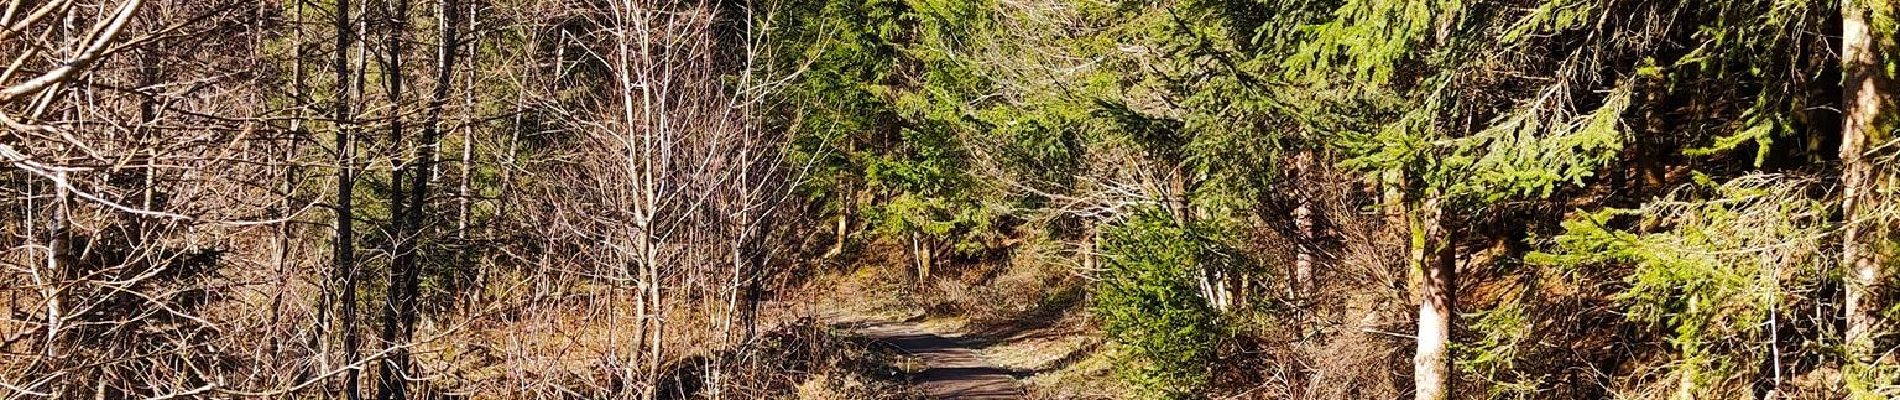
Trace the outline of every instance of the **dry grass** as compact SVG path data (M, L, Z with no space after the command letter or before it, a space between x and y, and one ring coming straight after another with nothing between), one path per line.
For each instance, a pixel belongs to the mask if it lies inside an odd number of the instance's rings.
M1086 353L1086 356L1074 363L1056 370L1030 376L1024 381L1029 389L1030 399L1037 400L1092 400L1125 399L1133 398L1134 389L1113 376L1117 358L1111 346L1103 346L1103 349Z
M820 373L812 376L796 386L792 398L800 400L892 400L914 398L901 387L891 382L866 379L862 374L842 374Z
M624 290L577 290L569 295L518 299L516 304L486 308L490 313L464 319L479 322L465 325L441 324L426 326L421 336L453 332L452 339L419 342L415 358L432 386L443 393L494 394L512 398L611 398L622 394L645 372L628 368L643 364L631 324L637 316ZM669 350L660 370L661 386L712 398L767 398L900 400L907 398L889 351L833 330L811 314L814 310L801 303L769 303L761 312L758 335L747 342L740 327L723 327L723 309L682 297L668 307L664 346Z
M1003 338L996 338L993 344L979 351L984 357L1002 367L1024 375L1023 382L1028 389L1032 399L1117 399L1130 398L1135 391L1115 376L1117 361L1113 343L1105 338L1085 310L1077 308L1063 314L1046 327L1024 330Z

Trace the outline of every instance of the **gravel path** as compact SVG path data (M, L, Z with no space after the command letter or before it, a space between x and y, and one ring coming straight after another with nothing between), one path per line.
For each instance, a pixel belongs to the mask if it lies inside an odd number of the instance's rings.
M894 322L873 324L855 330L861 335L885 342L916 357L922 365L922 370L912 377L912 382L921 393L931 399L992 400L1020 400L1025 398L1023 386L1006 370L987 361L965 341L940 335L915 324Z

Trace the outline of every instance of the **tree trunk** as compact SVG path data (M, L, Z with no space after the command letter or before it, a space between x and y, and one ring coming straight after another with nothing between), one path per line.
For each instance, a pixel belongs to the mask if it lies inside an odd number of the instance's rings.
M1455 317L1455 259L1442 205L1437 197L1428 195L1427 199L1407 215L1411 237L1410 262L1416 282L1416 300L1418 304L1416 347L1414 359L1415 400L1444 400L1450 398L1452 382L1451 360L1448 349L1451 331Z
M1314 264L1315 255L1313 245L1316 239L1315 224L1312 207L1312 200L1307 192L1302 178L1306 176L1313 162L1312 151L1301 151L1294 156L1293 164L1292 185L1286 185L1293 188L1295 205L1293 214L1296 236L1294 240L1296 254L1293 271L1291 290L1294 292L1292 298L1308 302L1313 294Z
M420 210L411 210L407 178L425 173L415 168L418 159L403 160L420 152L406 155L402 151L406 134L402 107L405 85L404 54L406 50L403 38L408 28L409 0L395 0L384 3L383 16L389 25L385 27L384 46L379 62L388 102L388 127L391 156L397 159L390 175L389 219L389 248L392 259L387 276L380 341L389 354L379 365L377 377L377 395L380 400L401 400L407 398L406 385L408 354L400 338L403 323L413 303L406 278L417 267L414 252L416 235L411 214L420 214Z
M1247 297L1248 292L1246 286L1246 281L1250 271L1232 271L1226 274L1226 289L1228 292L1229 306L1236 309L1246 309L1248 300Z
M1167 178L1166 186L1168 191L1166 200L1169 212L1180 226L1184 228L1189 227L1195 218L1190 198L1195 188L1195 184L1188 175L1187 166L1177 165Z
M61 338L66 317L62 299L67 296L61 289L67 281L83 275L74 267L71 228L72 224L69 206L71 190L63 184L54 184L51 204L47 206L46 228L47 242L44 279L36 275L35 279L44 299L46 333L43 353L47 360L57 360L62 357ZM69 177L66 171L55 172L57 181L65 182Z
M439 43L436 49L435 86L430 94L420 143L412 149L409 159L412 164L400 169L407 173L392 176L392 187L398 188L391 202L402 206L391 208L399 211L391 216L397 236L395 256L390 278L389 305L385 310L383 338L386 345L393 347L381 373L382 398L399 400L407 397L407 381L412 374L412 364L407 346L413 338L419 317L419 287L421 268L418 251L426 215L431 165L437 156L441 133L441 123L453 78L457 20L455 15L458 9L452 0L443 0L438 3L437 23ZM389 75L392 102L400 103L402 84L402 36L408 25L409 4L407 0L397 0L390 16L394 22L389 40ZM392 118L392 137L399 140L402 127L400 119ZM409 180L405 189L394 181L404 178Z
M288 216L296 206L291 195L296 189L298 169L294 166L304 135L307 116L303 111L309 106L305 75L305 49L303 3L292 5L292 44L291 89L292 113L287 129L291 136L277 161L286 165L275 180L282 198L278 202L276 215ZM274 356L284 354L282 340L289 337L275 330L279 329L283 311L283 299L289 291L290 271L289 267L294 229L290 219L274 224L271 262L275 270L275 279L280 282L274 290L269 326L274 330L268 349ZM296 372L298 382L306 379L310 372L307 364Z
M343 363L346 369L343 391L347 400L359 400L360 370L354 364L358 361L359 339L355 326L357 318L357 287L353 223L353 189L355 181L354 154L354 114L352 103L358 81L353 80L349 54L355 42L350 0L337 0L334 23L336 37L333 67L337 85L332 116L336 125L335 144L337 148L337 187L335 211L334 261L340 288L339 330L343 336Z
M478 51L471 51L462 61L467 72L463 96L462 123L463 138L460 161L461 174L458 178L456 195L457 207L455 238L457 267L450 275L450 289L467 294L457 297L457 301L463 305L472 303L480 285L476 283L479 279L477 269L470 257L472 214L472 206L474 194L472 187L473 176L478 173L475 143L477 135L475 97L478 78ZM476 20L477 7L471 6L466 9L467 15L456 15L457 19L468 21ZM466 39L471 42L480 42L480 36ZM467 26L472 33L476 27ZM455 35L452 30L444 35ZM457 49L452 51L458 51L461 43L457 43ZM478 44L471 45L479 48Z
M915 270L919 286L925 284L931 277L931 270L930 261L932 256L923 233L913 230L910 233L910 239Z
M1846 326L1845 338L1851 356L1861 361L1870 361L1876 352L1875 335L1886 327L1879 313L1889 302L1885 294L1889 278L1883 267L1890 261L1882 249L1891 238L1891 225L1879 213L1882 186L1880 168L1865 153L1890 139L1889 129L1893 128L1893 77L1886 76L1881 61L1879 38L1872 30L1869 21L1892 20L1894 15L1872 15L1878 12L1892 14L1894 7L1871 7L1862 0L1846 0L1842 9L1843 126L1840 153L1843 165L1843 211L1845 220L1843 236L1842 263L1848 270L1845 294Z
M1221 270L1202 265L1200 269L1201 275L1199 279L1200 288L1203 296L1211 307L1220 311L1228 311L1230 307L1230 301L1226 287L1226 283Z
M840 185L841 190L838 194L839 198L839 206L834 233L834 244L821 258L828 259L842 255L847 244L851 214L856 200L856 196L850 184Z
M1099 237L1097 223L1093 218L1085 218L1083 221L1083 235L1081 248L1080 252L1082 269L1086 274L1093 274L1098 267L1096 258L1098 238Z

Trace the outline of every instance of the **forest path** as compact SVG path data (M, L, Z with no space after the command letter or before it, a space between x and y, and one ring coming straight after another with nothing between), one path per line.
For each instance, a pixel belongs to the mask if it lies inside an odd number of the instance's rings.
M998 366L978 354L971 341L939 333L913 322L865 322L853 331L859 335L886 343L912 356L921 364L911 380L915 389L926 398L934 400L1019 400L1025 398L1025 389L1008 370Z

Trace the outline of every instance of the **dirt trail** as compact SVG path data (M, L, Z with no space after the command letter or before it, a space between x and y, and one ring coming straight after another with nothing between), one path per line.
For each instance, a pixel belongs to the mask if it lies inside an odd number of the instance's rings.
M1020 400L1025 398L1023 386L1008 371L986 360L974 350L967 341L934 333L914 323L887 322L868 324L856 330L860 335L885 342L916 357L924 368L911 379L919 392L931 399L982 400Z

